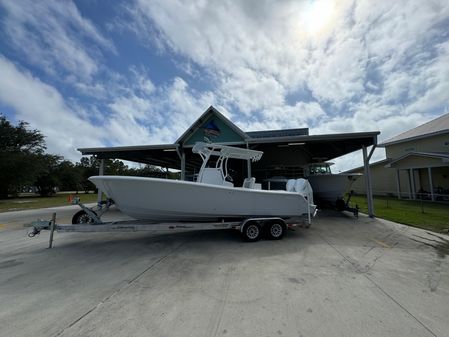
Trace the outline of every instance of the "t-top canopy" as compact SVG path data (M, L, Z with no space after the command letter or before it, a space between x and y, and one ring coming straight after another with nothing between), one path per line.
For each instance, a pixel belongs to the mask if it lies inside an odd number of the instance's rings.
M201 142L197 142L192 149L192 152L208 158L209 156L213 155L226 158L233 158L237 159L257 161L261 159L263 152L254 150L247 149L228 146L217 144L207 143Z

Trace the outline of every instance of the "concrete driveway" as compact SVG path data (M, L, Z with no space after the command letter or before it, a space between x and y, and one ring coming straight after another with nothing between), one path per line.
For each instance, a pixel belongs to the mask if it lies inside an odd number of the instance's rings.
M283 240L242 243L237 233L230 231L163 233L56 233L54 249L46 249L49 233L45 232L33 239L27 238L23 229L0 228L0 336L310 336L448 336L449 326L449 242L447 237L377 219L362 217L357 220L348 215L326 212L319 214L311 228L288 232ZM0 214L0 223L5 223L4 214Z

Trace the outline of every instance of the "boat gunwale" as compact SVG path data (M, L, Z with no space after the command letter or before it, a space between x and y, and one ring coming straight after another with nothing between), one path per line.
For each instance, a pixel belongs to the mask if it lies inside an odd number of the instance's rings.
M147 177L129 176L122 176L104 175L99 176L92 176L88 178L91 182L99 178L99 180L104 180L108 179L113 180L146 181L152 181L156 182L174 184L178 184L192 186L209 187L221 189L231 191L235 190L253 192L272 194L301 195L296 192L292 192L284 190L271 190L253 189L241 187L231 186L225 186L210 184L179 180L160 178Z

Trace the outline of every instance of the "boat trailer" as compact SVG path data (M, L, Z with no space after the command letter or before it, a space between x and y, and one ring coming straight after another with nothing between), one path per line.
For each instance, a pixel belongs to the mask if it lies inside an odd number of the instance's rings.
M343 199L338 199L335 204L335 209L336 207L337 211L348 211L352 213L353 213L354 217L358 219L359 207L357 204L355 207L350 207L350 205L349 203L351 198L354 193L351 189L350 193L348 193L348 196L346 201Z
M311 223L311 215L309 214L307 218L296 218L294 223L288 222L284 219L279 217L258 217L248 218L238 221L228 221L224 220L217 222L174 222L154 223L143 220L114 221L104 222L100 218L113 205L113 201L109 199L98 203L95 207L90 208L80 202L79 198L73 198L72 203L81 207L81 211L76 212L72 219L72 224L56 224L56 213L53 213L51 220L38 220L31 223L31 230L27 233L30 238L34 237L44 230L50 230L49 244L47 248L52 248L54 232L78 232L82 233L103 232L138 232L142 231L205 230L232 229L240 231L243 240L249 242L254 242L259 240L263 237L273 240L281 240L288 228L292 230L296 227L310 227Z

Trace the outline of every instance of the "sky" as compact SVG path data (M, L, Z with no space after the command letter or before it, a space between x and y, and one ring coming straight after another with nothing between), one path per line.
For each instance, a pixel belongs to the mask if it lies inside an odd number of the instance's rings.
M308 127L311 134L380 131L379 142L449 112L449 0L370 0L270 0L209 0L123 0L111 1L89 0L69 1L0 0L0 112L14 123L23 120L46 135L47 151L77 162L81 156L76 148L173 143L211 104L245 131ZM337 159L334 172L362 165L362 154L354 153ZM376 149L372 161L384 159L384 149Z

